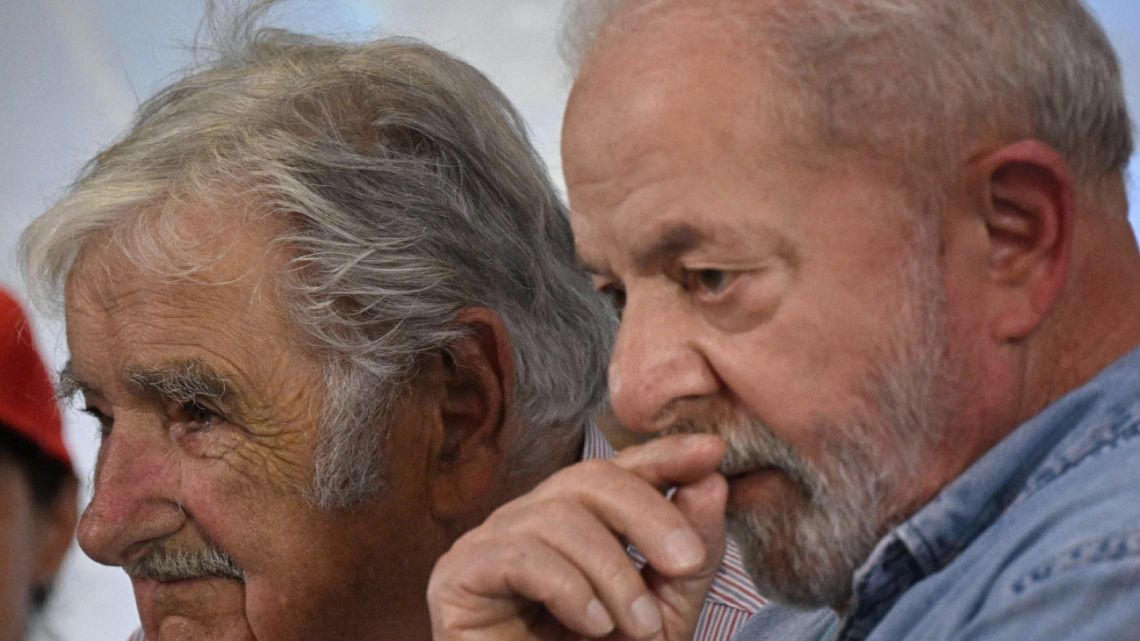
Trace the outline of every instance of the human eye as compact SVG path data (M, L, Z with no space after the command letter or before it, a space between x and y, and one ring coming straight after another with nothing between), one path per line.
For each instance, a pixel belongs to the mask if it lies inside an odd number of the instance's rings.
M736 274L728 270L707 268L699 269L686 269L684 278L686 288L696 295L706 298L716 298L723 294L733 282Z
M212 427L223 419L220 415L198 399L191 398L179 401L172 417L172 421L181 425L184 432L189 433L204 431Z
M82 412L96 419L99 425L97 434L100 440L105 439L112 429L114 421L113 417L106 414L93 405L89 404L81 409Z
M606 283L601 283L597 284L597 289L609 302L612 307L620 319L626 303L626 291L621 285L611 282Z

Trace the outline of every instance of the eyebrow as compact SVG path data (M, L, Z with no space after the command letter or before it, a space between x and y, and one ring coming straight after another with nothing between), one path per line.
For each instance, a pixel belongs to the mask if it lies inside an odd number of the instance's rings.
M645 267L674 257L694 247L705 238L704 234L688 223L678 223L665 228L659 239L648 247L634 252L633 263L640 267ZM589 274L597 276L612 276L611 271L595 263L581 251L576 251L576 261L578 268Z
M668 262L698 246L710 238L711 235L687 222L677 222L665 226L659 235L658 239L645 247L633 250L632 263L640 269L646 269L664 262ZM793 269L800 267L801 257L799 251L785 234L763 225L764 237L759 241L761 246L765 246L773 255ZM576 259L578 266L589 274L606 277L613 276L609 269L599 268L578 250Z
M169 365L152 368L137 368L129 370L127 380L138 392L167 399L180 399L201 398L222 401L234 396L235 388L226 377L201 361L190 359L175 362ZM70 399L80 392L93 391L93 387L79 379L75 373L72 362L68 361L57 375L56 392L57 398L62 401Z
M677 223L666 226L657 240L650 245L634 252L633 259L634 264L642 267L646 267L670 260L692 249L705 239L707 235L688 223Z
M234 396L235 388L226 377L200 360L189 359L151 368L131 368L127 374L127 379L131 386L143 394L169 400L182 401L193 399L204 399L224 402Z
M59 372L57 377L55 393L59 401L66 401L72 398L81 391L91 389L76 378L70 359Z

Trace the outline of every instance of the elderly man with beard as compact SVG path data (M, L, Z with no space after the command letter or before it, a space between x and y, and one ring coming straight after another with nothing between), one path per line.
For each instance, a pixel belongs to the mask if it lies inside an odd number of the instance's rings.
M365 43L334 42L277 30L257 30L262 2L216 36L215 55L145 103L125 137L95 157L64 198L29 227L22 247L31 280L65 308L70 359L61 382L100 423L101 440L92 499L79 524L79 544L95 561L124 567L132 582L145 638L285 641L430 638L424 594L431 566L455 539L498 506L579 457L604 454L606 445L590 421L604 394L604 370L614 325L612 313L576 263L566 211L526 137L524 124L504 96L474 68L421 43L396 37ZM728 559L705 614L709 641L724 641L759 604L736 556Z
M1129 223L1123 176L1133 145L1117 62L1106 36L1078 0L627 0L582 2L572 39L583 52L565 118L563 155L579 257L624 314L608 373L616 415L630 428L663 436L612 461L566 469L459 539L433 572L429 595L436 641L566 639L567 637L685 640L722 542L726 511L760 591L796 608L831 608L839 616L829 637L842 639L1134 639L1140 626L1140 255ZM764 627L763 614L736 638L798 638L823 633L818 615L785 611L783 637ZM641 573L620 562L626 542L633 542L649 560Z

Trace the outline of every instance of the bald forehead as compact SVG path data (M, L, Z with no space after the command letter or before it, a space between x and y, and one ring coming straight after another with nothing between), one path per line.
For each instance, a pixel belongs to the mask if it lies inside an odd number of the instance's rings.
M638 92L678 88L684 93L696 88L720 103L739 110L741 100L768 102L770 108L783 107L806 98L799 87L789 79L778 59L778 47L756 28L759 12L757 6L771 3L737 0L652 0L644 2L627 2L600 30L577 76L568 108L571 112L597 89L623 88L627 102L622 108L626 116L637 116L639 109L673 107L683 103L661 103L661 91L652 99Z
M586 57L586 64L610 57L615 49L625 46L652 47L657 53L694 55L704 48L723 44L737 49L748 44L749 25L747 5L737 0L655 0L621 2L599 28Z
M741 132L760 123L776 137L794 143L784 148L805 151L800 161L816 162L809 150L820 148L814 118L804 106L805 95L769 65L748 32L746 20L717 9L720 4L739 4L719 1L694 3L659 2L636 4L602 35L583 65L571 93L564 122L563 157L568 182L579 182L580 174L602 165L601 161L619 150L641 158L640 167L653 168L652 150L632 143L643 142L653 147L667 132L672 140L692 146L714 145L731 152L735 146L742 155L761 153Z

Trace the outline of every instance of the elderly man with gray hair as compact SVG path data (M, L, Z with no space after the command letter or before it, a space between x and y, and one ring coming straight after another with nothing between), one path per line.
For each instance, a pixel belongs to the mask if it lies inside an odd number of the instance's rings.
M603 376L614 320L575 261L567 215L513 108L485 77L468 65L421 43L393 37L366 43L333 42L278 30L255 29L259 13L251 10L217 38L216 55L144 103L127 135L92 160L68 193L25 232L21 249L33 287L65 308L70 359L61 382L98 421L101 440L92 500L79 523L79 544L95 561L123 567L131 578L145 638L292 641L323 639L427 639L430 633L424 595L431 566L456 538L499 505L584 455L600 455L606 447L590 421L605 393ZM755 609L757 596L747 586L709 605L711 639L724 639ZM729 586L749 585L738 565L723 569Z
M578 256L623 312L609 371L613 410L629 429L662 436L606 462L580 463L503 508L458 541L436 566L429 592L437 641L529 641L586 637L678 641L688 638L727 528L737 535L758 588L772 599L820 614L758 615L738 639L874 641L1116 641L1140 638L1140 256L1129 218L1124 175L1134 146L1116 57L1103 31L1079 0L581 0L580 66L567 108L562 149ZM636 573L619 562L630 540L649 558L646 570ZM529 562L506 563L518 548ZM588 543L563 532L591 532Z

